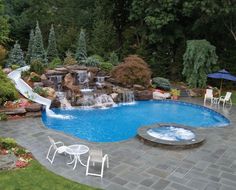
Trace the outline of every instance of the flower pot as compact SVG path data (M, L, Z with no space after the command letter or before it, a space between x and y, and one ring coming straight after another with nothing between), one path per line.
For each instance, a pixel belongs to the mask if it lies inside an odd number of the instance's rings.
M179 96L173 95L171 97L172 100L178 100L179 98Z

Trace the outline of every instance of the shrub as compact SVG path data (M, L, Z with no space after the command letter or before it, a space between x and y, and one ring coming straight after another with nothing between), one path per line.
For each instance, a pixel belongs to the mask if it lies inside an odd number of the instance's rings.
M13 64L9 67L12 67L10 68L14 70L20 68L20 65L14 64Z
M114 64L114 66L119 64L119 60L117 54L115 52L111 52L109 57L109 61L113 66Z
M21 74L22 78L30 76L30 73L32 73L28 70L21 72Z
M33 60L30 67L30 72L34 72L40 75L44 73L45 69L45 67L43 63L39 60L35 59L37 60Z
M109 73L109 71L110 73L113 68L113 65L111 63L107 62L102 62L99 67L100 67L100 69L104 71Z
M64 65L73 65L77 64L77 63L76 59L72 56L72 53L68 51L66 54L66 56L64 60Z
M42 79L38 76L33 76L29 79L33 82L40 82L41 80Z
M180 96L180 90L176 89L171 89L171 95L176 96Z
M6 58L7 54L7 50L5 49L6 48L1 45L0 46L0 65L3 66L4 66L4 59Z
M35 87L34 90L34 92L44 97L47 97L48 96L48 92L41 87Z
M49 69L53 69L63 64L62 63L62 62L60 58L55 58L49 63L48 67Z
M111 74L112 74L112 77L119 83L125 86L127 85L128 86L136 84L142 85L146 87L150 86L151 72L148 66L144 60L136 55L130 55L124 59L124 62L119 65L115 67Z
M156 89L156 87L166 90L170 90L171 86L171 85L168 79L160 77L156 77L152 79L152 83Z
M11 81L11 80L7 78L6 74L3 72L1 68L0 69L0 105L1 105L6 101L13 101L17 99L18 98L18 94L17 90L16 90L14 85Z
M95 57L91 56L89 57L82 62L83 64L84 65L88 67L97 67L102 63Z
M15 148L17 145L15 140L11 138L1 138L0 141L0 146L3 148L8 150L12 148Z
M6 121L8 119L6 114L4 113L0 113L0 121Z

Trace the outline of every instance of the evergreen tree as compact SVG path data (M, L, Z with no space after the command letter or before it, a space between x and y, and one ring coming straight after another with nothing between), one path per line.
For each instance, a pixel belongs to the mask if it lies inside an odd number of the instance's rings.
M85 31L82 29L81 29L77 45L77 48L75 56L76 60L80 63L87 59L87 55L86 42Z
M182 74L185 76L188 83L191 87L205 87L207 80L207 74L212 72L212 71L217 63L218 57L216 54L216 50L215 46L211 45L207 40L190 40L188 41L187 42L187 47L186 51L183 56L183 62L184 68Z
M8 66L17 65L21 66L25 66L26 64L24 60L24 55L22 50L20 46L16 40L16 43L15 43L13 48L11 50L9 54L9 57L7 63Z
M47 57L50 63L54 58L56 58L58 57L58 53L57 48L56 39L53 25L51 25L50 34L49 32L48 46L47 53Z
M111 52L109 57L109 61L113 66L114 64L114 66L119 64L119 59L116 53L115 52Z
M46 53L44 49L43 42L43 40L41 32L39 25L39 23L37 22L35 30L35 34L33 43L32 47L32 51L31 62L34 60L38 60L44 63L45 64L47 64L47 60Z
M27 52L26 57L26 62L30 64L32 55L32 51L34 40L34 30L32 29L30 33L30 38L29 39Z

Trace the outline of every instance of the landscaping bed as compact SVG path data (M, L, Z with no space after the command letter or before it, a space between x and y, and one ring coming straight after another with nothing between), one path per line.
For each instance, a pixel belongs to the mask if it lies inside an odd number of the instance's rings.
M17 145L14 139L8 138L0 138L0 158L5 158L7 157L13 160L8 160L11 166L7 168L2 168L0 171L0 190L11 190L15 189L20 190L53 190L51 189L60 190L68 189L79 190L94 190L94 188L74 182L68 180L49 171L45 168L39 164L39 162L35 160L30 152L21 147ZM0 163L2 163L1 161L5 159L0 159Z

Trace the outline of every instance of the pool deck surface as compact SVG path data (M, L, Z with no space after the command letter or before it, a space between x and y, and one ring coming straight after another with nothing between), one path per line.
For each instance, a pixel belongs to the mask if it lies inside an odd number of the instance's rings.
M197 148L184 150L171 150L145 145L136 138L126 141L115 143L93 143L82 140L60 132L45 128L40 118L24 119L4 122L0 122L0 136L15 138L18 143L31 151L37 160L44 166L51 171L68 179L84 184L99 188L113 190L191 190L236 190L236 106L229 108L213 108L223 114L231 120L231 126L222 128L200 129L199 131L206 136L206 142L201 146ZM46 155L50 144L47 136L51 136L57 141L63 141L66 145L75 144L84 144L92 148L101 148L103 152L109 155L110 163L110 168L104 170L104 178L89 176L85 176L85 169L82 165L78 164L75 170L72 170L72 166L66 164L68 157L61 155L57 155L52 166L46 159ZM182 100L202 105L204 100L187 98ZM83 155L81 161L86 162L88 155Z

